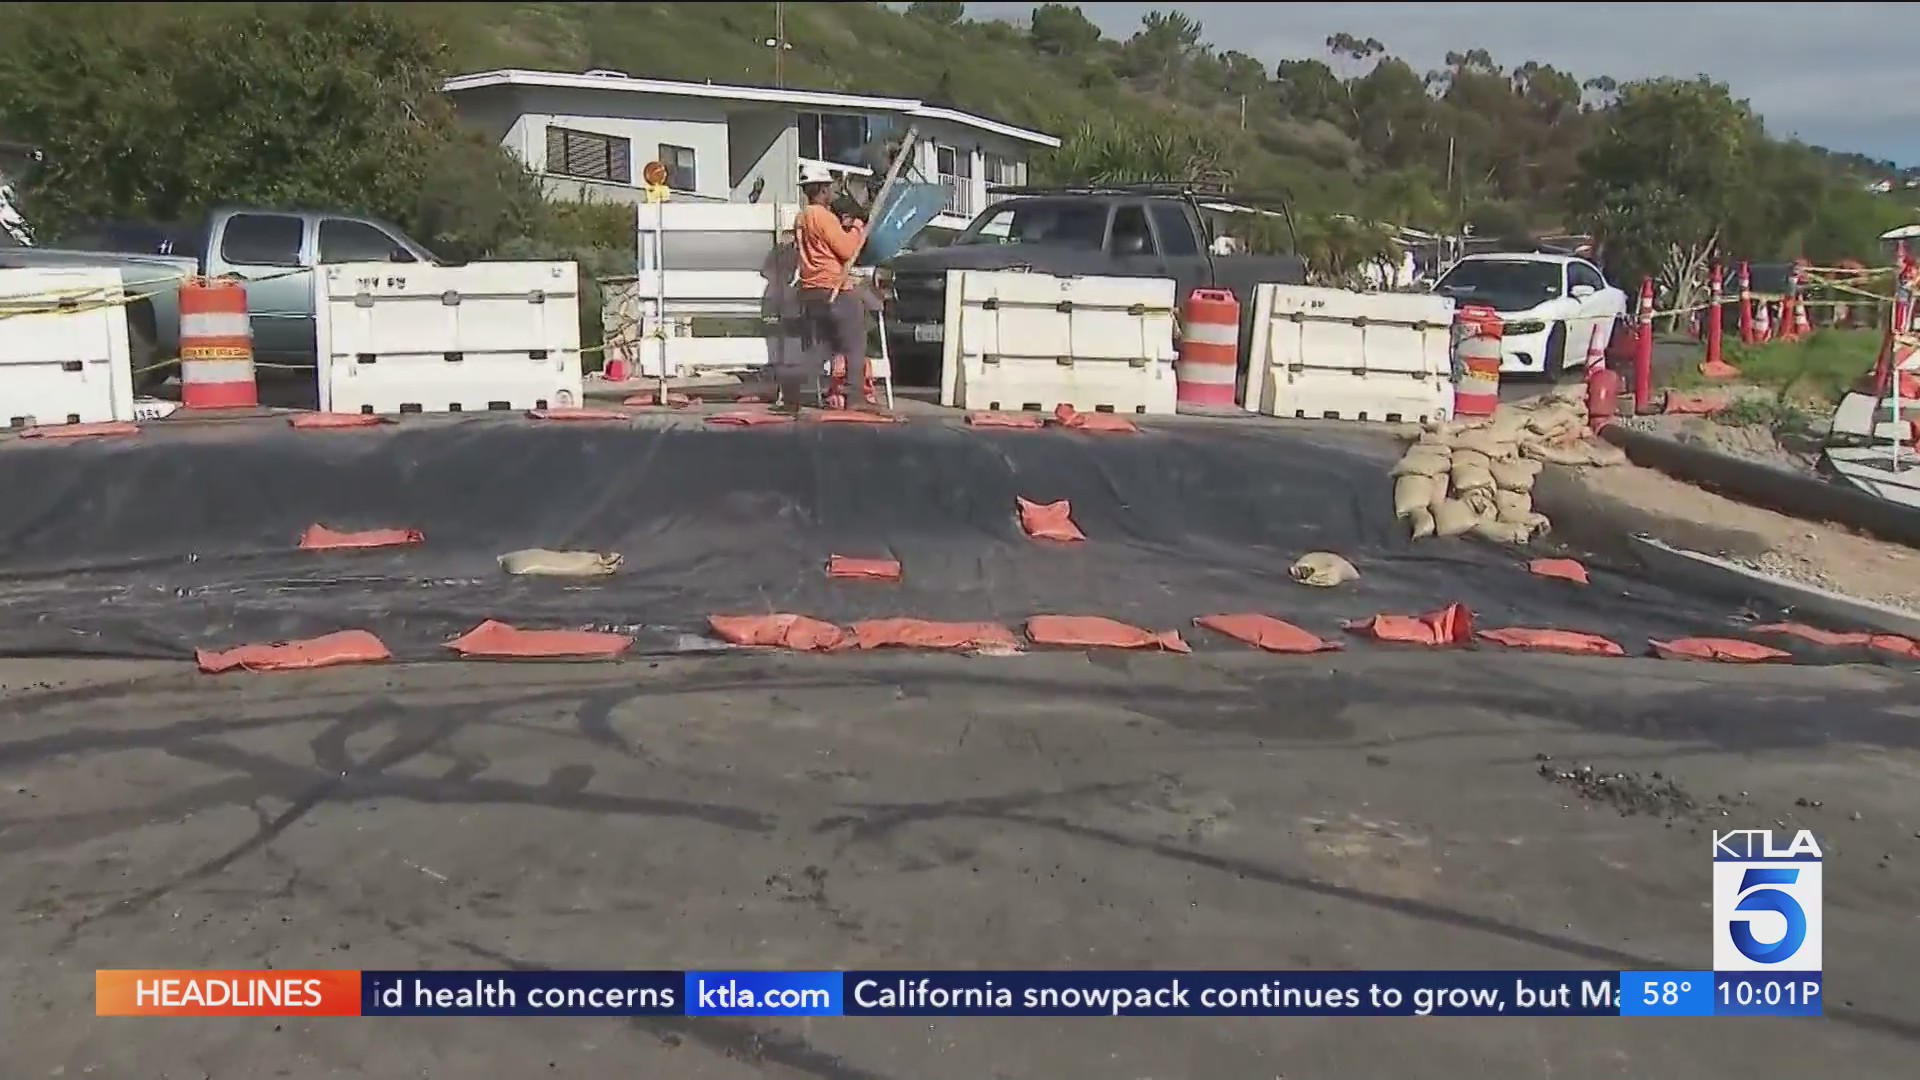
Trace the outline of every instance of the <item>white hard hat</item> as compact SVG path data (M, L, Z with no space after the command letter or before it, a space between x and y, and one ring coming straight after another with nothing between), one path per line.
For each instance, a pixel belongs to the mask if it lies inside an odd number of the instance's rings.
M823 164L816 162L806 162L800 165L799 174L799 185L803 187L816 184L829 184L835 181L831 171Z

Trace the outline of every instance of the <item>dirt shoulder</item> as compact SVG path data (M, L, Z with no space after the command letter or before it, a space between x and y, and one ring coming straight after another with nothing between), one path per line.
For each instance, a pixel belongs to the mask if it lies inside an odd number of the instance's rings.
M1695 487L1651 469L1630 464L1572 474L1565 480L1591 501L1606 501L1634 512L1635 526L1675 543L1734 558L1768 572L1863 599L1920 611L1920 551L1862 536L1835 524L1810 522L1741 503Z

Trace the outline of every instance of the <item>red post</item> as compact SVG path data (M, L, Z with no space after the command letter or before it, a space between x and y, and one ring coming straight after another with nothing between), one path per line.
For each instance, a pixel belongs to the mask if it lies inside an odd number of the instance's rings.
M1634 362L1634 392L1635 412L1652 412L1652 371L1654 292L1652 278L1643 279L1638 305L1636 347Z
M1705 363L1710 367L1723 363L1722 295L1724 284L1722 267L1716 262L1711 268L1709 285L1710 289Z
M1753 299L1751 284L1750 265L1743 260L1739 269L1739 330L1742 343L1750 345L1754 343Z

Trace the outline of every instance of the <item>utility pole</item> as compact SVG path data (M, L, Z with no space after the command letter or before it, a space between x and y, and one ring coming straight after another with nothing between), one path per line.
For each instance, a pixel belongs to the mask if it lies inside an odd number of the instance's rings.
M775 2L776 20L774 43L774 69L775 87L784 88L784 52L790 47L787 42L785 32L784 10L785 6L784 2Z

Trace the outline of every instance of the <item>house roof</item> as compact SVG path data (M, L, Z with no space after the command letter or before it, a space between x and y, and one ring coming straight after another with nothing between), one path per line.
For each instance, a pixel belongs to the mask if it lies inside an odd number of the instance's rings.
M813 108L897 113L946 121L1054 149L1062 144L1058 137L917 99L820 91L638 78L611 72L577 73L505 69L453 76L442 85L449 94L488 87L511 86L553 88L699 98L729 101L787 105Z

